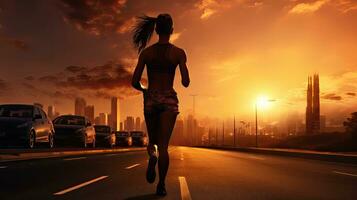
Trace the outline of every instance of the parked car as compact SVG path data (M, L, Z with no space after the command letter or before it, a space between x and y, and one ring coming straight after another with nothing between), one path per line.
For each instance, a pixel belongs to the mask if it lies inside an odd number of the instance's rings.
M104 125L95 125L94 128L95 128L96 136L96 140L97 146L99 145L103 146L114 147L116 143L116 137L114 133L113 131L112 133L110 126Z
M48 143L48 147L51 148L54 146L54 130L53 125L51 121L47 116L45 112L39 107L35 105L17 104L5 104L0 106L0 144L8 146L9 145L16 145L21 144L28 148L33 148L39 143Z
M146 134L142 131L131 131L130 134L132 138L133 144L133 145L140 146L147 146L148 144L148 138Z
M132 146L132 137L130 136L130 132L126 131L117 131L115 132L116 138L116 144L120 146Z
M60 144L64 145L73 144L86 148L90 143L94 149L96 142L96 135L94 127L90 121L86 117L77 115L63 115L56 118L53 122L56 135L55 136L55 140L56 144Z

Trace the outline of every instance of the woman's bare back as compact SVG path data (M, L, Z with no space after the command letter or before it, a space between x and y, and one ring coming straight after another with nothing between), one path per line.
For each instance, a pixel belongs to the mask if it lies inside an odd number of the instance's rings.
M185 51L181 49L172 44L168 43L157 43L143 50L139 57L139 60L137 68L134 73L133 81L137 80L140 81L140 79L136 79L137 75L141 77L142 71L145 65L147 66L148 84L148 90L157 90L161 91L172 90L175 75L175 71L178 64L181 74L182 79L182 83L186 88L189 84L189 77L187 68L186 63L186 56Z

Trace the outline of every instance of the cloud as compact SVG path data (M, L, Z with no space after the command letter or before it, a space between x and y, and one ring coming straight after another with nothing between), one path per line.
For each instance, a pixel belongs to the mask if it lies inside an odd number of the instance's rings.
M202 13L200 17L200 18L204 20L207 19L216 13L223 7L229 6L227 3L227 1L209 0L201 0L200 2L196 3L196 8L198 8Z
M1 94L8 89L8 85L4 80L0 79L0 94Z
M23 78L28 81L32 81L36 79L32 76L27 76Z
M66 71L73 73L76 73L81 72L86 70L86 68L85 67L77 66L69 66L65 68L65 72Z
M110 32L125 32L128 25L127 19L122 13L127 1L125 0L107 0L103 1L85 0L61 0L61 9L64 13L65 20L72 23L80 30L84 30L92 34L97 35L101 35Z
M346 95L351 96L356 96L356 93L354 92L347 92Z
M39 85L46 85L49 90L56 90L65 94L70 93L72 94L68 96L75 96L81 94L85 94L81 96L86 96L98 98L104 98L106 99L115 96L122 98L140 94L131 87L131 80L132 74L126 66L125 64L113 62L109 62L106 64L93 67L71 66L66 67L63 72L44 76L37 78ZM52 93L46 95L50 97Z
M326 94L322 96L323 99L332 100L338 101L342 100L342 97L338 95L337 95L334 93L328 93L330 94Z
M331 0L319 0L309 3L300 3L294 6L289 12L291 14L301 14L312 13L318 10L324 5L330 1Z
M29 49L29 47L28 43L23 40L18 39L5 36L1 36L0 34L0 44L8 45L9 46L20 50L25 51Z

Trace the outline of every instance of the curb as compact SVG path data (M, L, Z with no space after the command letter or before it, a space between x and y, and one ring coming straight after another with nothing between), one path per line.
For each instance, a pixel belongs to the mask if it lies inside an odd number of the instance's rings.
M64 151L46 152L26 153L21 153L17 155L12 155L0 156L0 163L3 162L22 161L36 159L54 158L61 157L77 155L83 155L102 154L113 153L126 152L145 151L147 147L142 147L138 148L128 148L118 149L92 150L88 150L68 151Z
M317 160L333 162L336 162L352 164L357 164L357 154L346 154L342 153L326 152L322 152L299 150L285 149L263 148L238 147L229 147L207 146L197 146L197 148L217 149L222 150L237 151L244 152L248 152L262 154L274 155L283 156L295 157L300 158Z

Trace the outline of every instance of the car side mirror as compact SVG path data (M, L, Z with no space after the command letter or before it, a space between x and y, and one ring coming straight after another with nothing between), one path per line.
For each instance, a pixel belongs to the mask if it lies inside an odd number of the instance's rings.
M42 116L38 114L33 117L34 120L41 119L42 117Z

